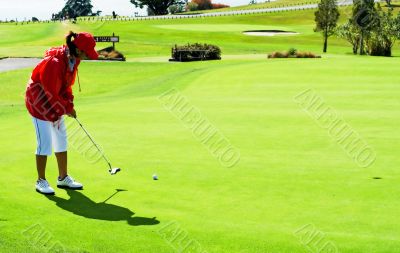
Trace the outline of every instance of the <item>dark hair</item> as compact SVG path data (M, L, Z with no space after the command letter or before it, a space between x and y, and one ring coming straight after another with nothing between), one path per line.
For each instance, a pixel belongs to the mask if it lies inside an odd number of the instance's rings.
M72 38L76 39L77 34L71 31L70 31L68 35L66 37L66 43L69 50L70 55L77 57L78 57L78 55L76 49L77 49L76 45L72 42Z

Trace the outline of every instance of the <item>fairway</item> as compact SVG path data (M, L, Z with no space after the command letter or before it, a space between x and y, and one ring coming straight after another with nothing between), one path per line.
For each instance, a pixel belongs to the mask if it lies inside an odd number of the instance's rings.
M267 53L292 47L321 54L322 36L313 32L313 11L300 11L292 13L180 20L90 23L57 23L16 26L0 24L0 34L12 34L9 41L0 41L0 56L42 56L45 48L62 44L62 36L70 29L108 35L114 32L122 37L116 48L126 54L128 62L82 62L79 71L82 92L74 84L75 106L79 118L116 167L123 168L119 174L110 177L107 164L103 160L93 161L84 154L77 140L89 142L81 131L70 140L68 167L72 175L86 185L83 191L56 189L56 196L45 197L34 192L36 173L34 164L35 134L31 119L24 106L24 92L32 67L0 73L0 171L4 186L0 188L0 252L53 252L55 245L67 252L190 252L229 253L233 252L292 253L318 252L307 240L306 230L320 235L321 243L331 245L342 253L400 253L399 155L400 96L398 68L400 52L398 43L394 48L394 57L352 56L350 46L345 41L331 37L328 54L323 54L321 59L267 59ZM376 159L369 166L361 167L295 98L310 89L330 107L373 149ZM201 113L201 119L207 121L239 151L240 159L232 166L226 166L196 135L182 115L189 107ZM179 63L167 62L171 46L189 42L213 43L222 47L222 61ZM260 38L242 35L242 30L277 29L299 32L298 36ZM186 101L187 108L166 106L165 95L172 91ZM48 162L47 177L54 186L58 175L55 157L51 156ZM73 119L67 118L68 131L79 129ZM45 233L46 243L37 240L37 233ZM152 180L152 174L158 174L159 180ZM98 44L98 49L107 44Z

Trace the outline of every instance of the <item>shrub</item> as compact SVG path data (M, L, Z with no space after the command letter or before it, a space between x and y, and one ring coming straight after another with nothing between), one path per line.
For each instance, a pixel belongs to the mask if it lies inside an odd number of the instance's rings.
M288 52L289 56L296 56L297 51L298 50L294 48L290 48Z
M178 13L183 12L183 5L179 5L177 4L175 5L171 5L168 9L170 14L174 14Z
M193 2L189 2L186 7L186 10L189 11L194 11L198 10L198 4Z
M228 5L217 3L216 4L212 3L212 9L216 9L225 8L231 7Z
M378 12L377 17L379 21L372 30L369 36L366 40L366 45L368 53L373 56L386 56L390 57L392 54L392 47L394 46L397 39L400 38L400 12L396 18L393 14L393 10L388 9L388 12L384 12L378 4Z
M125 61L126 59L124 55L118 51L117 51L112 47L109 47L102 49L98 51L99 55L99 60L114 60Z
M321 57L314 54L315 53L307 52L300 52L293 48L292 48L285 52L274 52L268 55L268 58L321 58Z
M286 52L273 52L273 53L268 55L268 58L288 58L288 53Z
M297 58L320 58L320 56L318 56L311 52L300 52L296 54Z
M219 47L214 45L206 44L202 44L196 43L194 44L188 44L184 46L178 46L176 45L172 48L171 53L171 61L180 61L184 62L185 61L208 60L217 60L221 59L221 51Z
M211 0L193 0L190 2L195 3L198 5L197 11L198 10L205 10L212 9L212 5Z

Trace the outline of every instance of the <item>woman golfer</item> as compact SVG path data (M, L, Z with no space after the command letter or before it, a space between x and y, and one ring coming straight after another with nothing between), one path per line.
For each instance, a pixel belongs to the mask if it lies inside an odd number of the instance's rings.
M46 179L45 173L47 156L52 155L52 148L57 159L59 174L57 182L57 188L83 189L83 185L77 182L68 175L67 166L67 138L66 129L63 116L67 115L71 117L76 117L76 113L73 102L72 85L74 84L80 60L86 58L97 59L98 55L94 48L96 44L92 35L88 33L77 33L70 32L66 38L66 45L59 47L51 48L45 52L45 57L34 69L27 87L25 100L27 109L31 115L37 139L36 162L38 177L36 184L36 191L43 194L54 194L54 191Z

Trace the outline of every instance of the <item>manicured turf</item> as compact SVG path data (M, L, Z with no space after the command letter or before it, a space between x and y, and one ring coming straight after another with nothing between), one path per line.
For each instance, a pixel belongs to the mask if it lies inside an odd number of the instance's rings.
M310 223L325 236L323 242L331 242L343 253L372 253L397 252L400 247L399 197L400 192L398 144L400 117L398 58L363 57L346 55L351 49L345 42L332 38L332 54L324 55L322 59L266 59L266 52L293 47L320 52L321 36L312 32L312 11L288 15L251 16L185 20L107 23L95 29L90 22L73 26L59 24L45 24L20 27L0 25L1 33L11 32L25 41L1 42L0 54L40 55L47 46L60 44L57 38L70 29L109 33L114 31L123 38L117 47L129 56L130 62L121 63L83 62L80 68L81 94L74 85L76 109L79 117L115 165L124 169L116 176L108 176L106 164L101 161L92 164L71 141L69 166L71 175L85 184L85 190L78 192L56 191L56 197L47 198L34 192L35 169L34 158L35 137L33 126L23 104L23 93L31 69L0 73L0 140L0 170L3 185L0 189L0 252L43 252L56 243L70 252L179 252L175 249L193 240L203 252L267 252L276 253L311 252L294 233ZM342 149L294 100L295 96L307 89L314 89L376 152L377 160L369 168L360 168ZM182 121L164 108L159 96L174 87L240 151L241 161L232 168L223 167ZM134 57L154 56L167 58L170 44L195 41L217 43L229 56L221 61L189 63L139 62ZM245 37L239 33L243 26L261 25L285 27L293 31L303 31L303 35L284 38L263 38ZM48 160L48 179L54 187L57 174L54 156ZM232 29L228 32L217 34L207 31L217 23ZM173 233L166 233L169 224L179 224L181 234L173 241ZM202 25L203 32L190 31L188 24ZM117 189L126 189L103 203ZM152 181L152 173L157 173L160 181ZM68 118L73 130L76 125ZM27 34L30 28L36 35ZM47 236L40 239L41 231ZM263 53L260 57L250 53Z

